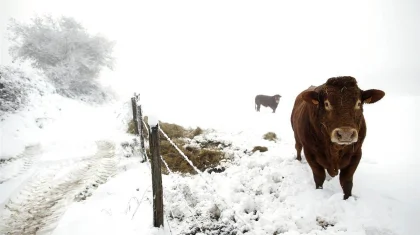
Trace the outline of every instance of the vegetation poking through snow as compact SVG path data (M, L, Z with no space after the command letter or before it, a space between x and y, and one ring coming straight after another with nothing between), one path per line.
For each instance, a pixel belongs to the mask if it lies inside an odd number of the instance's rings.
M193 128L186 128L180 125L172 123L168 123L159 121L159 126L177 146L200 171L222 172L225 169L219 166L225 159L225 153L218 147L223 143L212 140L204 140L206 139L199 140L195 138L203 134L204 130L199 127ZM197 173L170 142L159 132L160 142L160 154L168 165L171 171L180 173L191 174L195 174ZM165 165L162 163L162 173L167 174L169 173ZM150 159L151 156L150 149L147 149L147 154ZM231 146L227 144L223 144L224 147Z
M253 152L259 151L260 152L264 152L268 151L268 148L264 146L255 146L252 151Z
M132 119L128 122L127 133L134 135L135 135L135 127L136 129L134 121Z
M263 138L266 140L272 141L276 141L277 140L277 136L276 133L272 132L266 132L268 133L264 134Z
M40 83L36 81L38 78L31 78L25 73L21 69L9 66L0 66L0 117L6 113L12 113L16 111L20 110L28 104L30 100L30 93L36 93L42 95L43 93L40 87Z

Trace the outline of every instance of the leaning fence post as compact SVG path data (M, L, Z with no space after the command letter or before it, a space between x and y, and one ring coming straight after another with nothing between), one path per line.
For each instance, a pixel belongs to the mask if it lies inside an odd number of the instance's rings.
M133 120L135 128L134 127L135 131L135 134L138 135L139 133L138 127L137 112L136 95L134 92L134 97L131 98L132 107L133 115Z
M153 215L154 227L159 227L164 225L163 214L163 197L162 180L161 169L160 150L158 121L149 116L149 121L148 119L150 129L149 136L149 144L152 157L151 158L152 185L153 193Z

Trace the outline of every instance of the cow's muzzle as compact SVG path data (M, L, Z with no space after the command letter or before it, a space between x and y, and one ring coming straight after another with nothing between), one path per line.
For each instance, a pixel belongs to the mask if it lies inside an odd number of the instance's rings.
M335 143L342 145L346 145L354 143L358 141L358 132L356 129L349 127L343 127L339 128L335 128L332 132L331 136L331 140L334 144Z

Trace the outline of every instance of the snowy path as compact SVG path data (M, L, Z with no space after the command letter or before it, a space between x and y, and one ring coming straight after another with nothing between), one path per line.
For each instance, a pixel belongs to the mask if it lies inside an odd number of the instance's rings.
M38 167L34 172L28 181L21 186L16 195L11 196L5 205L4 209L0 216L1 220L0 229L0 234L42 234L49 232L55 228L56 224L65 211L68 205L75 201L83 200L91 194L91 190L95 189L98 185L106 182L108 178L114 174L117 168L117 159L115 156L115 146L108 142L97 142L98 150L93 156L83 158L76 161L61 161L56 164L44 164L44 167ZM24 166L30 165L26 160ZM31 158L28 155L21 159ZM7 180L12 178L2 177ZM28 151L28 153L34 153L34 151ZM33 150L37 148L29 148Z

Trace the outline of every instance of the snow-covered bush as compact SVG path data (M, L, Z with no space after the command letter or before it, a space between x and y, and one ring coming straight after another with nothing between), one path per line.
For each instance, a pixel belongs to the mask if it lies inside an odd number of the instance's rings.
M99 35L90 35L84 27L73 18L63 16L55 20L50 16L35 16L29 24L19 23L15 20L11 19L9 27L9 38L12 43L9 51L14 60L30 61L33 67L41 69L56 88L58 93L67 97L93 101L103 101L108 95L109 91L104 91L100 83L96 80L102 69L106 67L112 70L114 61L112 54L115 43Z
M0 117L6 113L11 113L17 111L26 105L29 101L29 94L34 91L41 92L37 88L35 82L28 77L25 73L18 69L8 66L0 66Z

